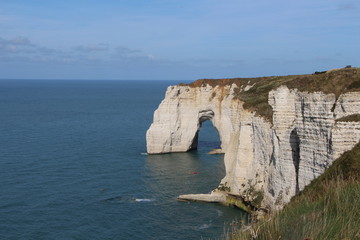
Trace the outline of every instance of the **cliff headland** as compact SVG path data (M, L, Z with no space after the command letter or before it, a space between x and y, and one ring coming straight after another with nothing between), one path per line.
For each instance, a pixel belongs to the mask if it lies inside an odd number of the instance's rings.
M216 189L210 194L195 194L179 196L183 200L208 201L235 205L249 211L256 209L271 211L280 209L309 184L325 172L341 154L353 148L360 141L360 68L344 68L304 75L225 79L205 79L196 81L190 84L183 84L168 87L165 98L154 114L154 120L146 135L148 154L155 154L178 152L185 152L197 148L197 138L202 122L210 120L219 133L226 171L226 175Z

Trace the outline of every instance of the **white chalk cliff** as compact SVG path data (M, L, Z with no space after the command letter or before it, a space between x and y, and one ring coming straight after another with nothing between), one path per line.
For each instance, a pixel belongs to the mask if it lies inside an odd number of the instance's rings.
M351 149L360 139L360 122L335 121L345 116L360 113L360 92L348 92L336 98L335 94L325 94L321 92L307 93L281 86L269 92L268 97L268 102L272 108L272 123L254 111L246 110L242 101L235 97L235 92L246 92L254 86L248 83L238 86L237 84L212 86L206 83L196 87L187 85L177 86L171 86L167 89L165 98L155 112L153 122L146 134L148 154L157 154L175 152L184 152L197 148L197 135L203 121L210 120L219 133L226 169L226 175L222 180L218 188L209 195L185 195L180 198L185 199L224 202L228 196L235 197L259 207L272 210L279 209L314 179L323 173L330 164L345 151Z

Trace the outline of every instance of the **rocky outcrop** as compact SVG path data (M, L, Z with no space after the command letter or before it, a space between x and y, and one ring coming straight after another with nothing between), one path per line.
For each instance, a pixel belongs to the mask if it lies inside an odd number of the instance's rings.
M197 140L198 132L203 121L210 120L219 133L222 144L222 150L226 148L231 137L230 133L235 131L239 128L241 103L233 99L233 92L234 88L231 86L227 86L220 88L214 88L207 85L200 88L194 88L187 86L171 86L167 89L165 98L157 109L154 114L154 121L147 133L146 137L147 143L147 150L149 154L155 154L173 152L184 152L197 148Z
M219 133L225 163L226 175L222 180L218 188L208 195L182 195L179 199L215 201L220 202L226 201L228 196L240 198L246 203L250 203L257 208L266 208L270 210L279 209L314 179L323 173L335 159L345 151L350 149L360 140L360 122L345 122L336 120L348 115L360 113L360 92L348 92L339 96L317 92L307 93L281 86L269 92L268 101L272 109L272 123L255 111L244 108L244 101L236 97L236 93L250 91L255 84L244 83L213 86L209 84L203 84L199 86L172 86L167 89L166 96L154 114L154 120L146 135L148 154L155 154L188 151L197 147L197 136L203 121L210 120Z

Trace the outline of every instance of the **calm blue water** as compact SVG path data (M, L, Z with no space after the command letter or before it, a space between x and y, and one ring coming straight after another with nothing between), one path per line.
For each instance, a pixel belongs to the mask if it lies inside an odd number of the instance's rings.
M179 194L192 193L206 193L214 189L224 175L223 156L205 154L218 143L218 136L209 124L204 124L200 133L199 150L189 153L146 156L145 134L152 120L153 113L163 98L167 86L178 82L152 81L58 81L23 80L11 81L1 80L0 86L0 239L121 239L130 240L145 239L149 240L162 239L217 239L235 218L240 219L246 217L241 211L233 208L228 208L215 204L177 202L176 198Z

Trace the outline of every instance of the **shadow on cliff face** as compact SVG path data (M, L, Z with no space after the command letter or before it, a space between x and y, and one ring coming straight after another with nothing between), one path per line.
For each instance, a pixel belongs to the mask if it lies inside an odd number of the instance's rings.
M300 142L298 134L296 129L294 129L291 131L290 138L290 142L292 154L292 160L294 165L296 176L296 195L299 191L299 184L298 180L299 174L300 156L300 150L299 146Z

